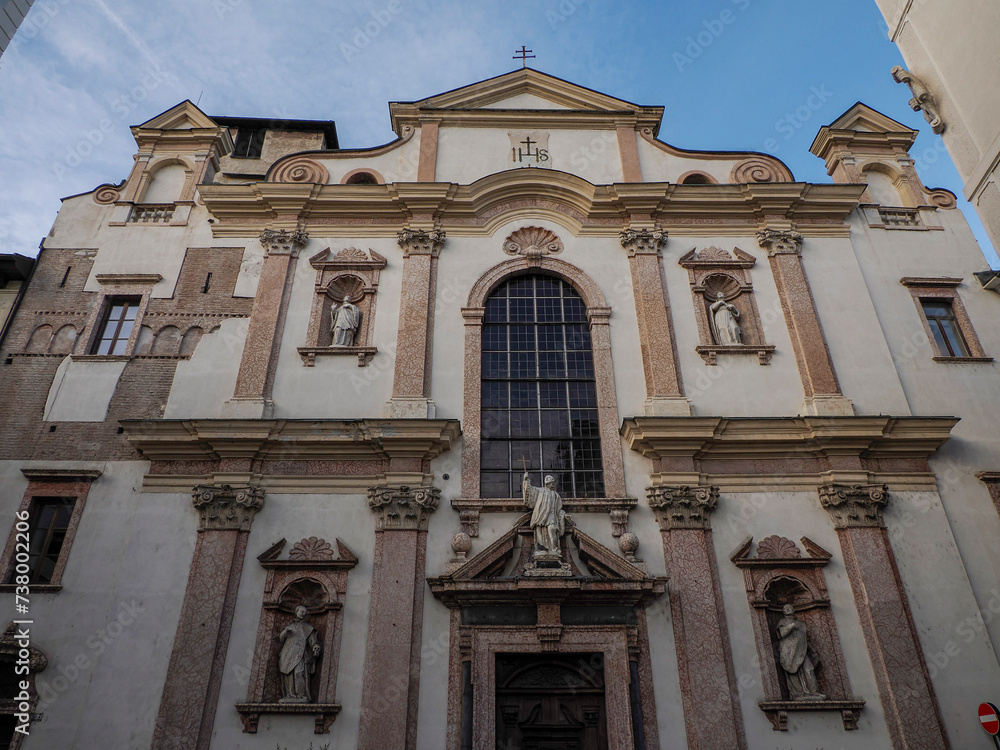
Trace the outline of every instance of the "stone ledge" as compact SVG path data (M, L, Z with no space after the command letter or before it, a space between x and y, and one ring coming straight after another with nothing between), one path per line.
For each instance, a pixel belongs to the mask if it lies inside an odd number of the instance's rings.
M787 731L787 715L789 711L795 712L810 711L837 711L841 712L845 730L858 730L857 722L861 710L865 704L864 699L853 699L851 700L792 701L760 701L758 705L772 723L774 731Z
M377 347L344 346L338 347L328 346L330 347L298 347L297 351L302 359L304 366L310 367L315 365L316 356L334 356L355 355L358 359L358 367L366 367L378 353Z
M261 714L298 714L315 715L315 734L327 734L334 721L341 710L341 704L281 703L242 703L235 706L241 715L244 726L243 733L257 733L259 719Z

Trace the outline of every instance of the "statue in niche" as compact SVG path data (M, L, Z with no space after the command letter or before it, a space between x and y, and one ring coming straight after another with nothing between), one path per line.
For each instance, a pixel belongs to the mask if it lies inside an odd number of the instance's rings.
M717 344L725 346L734 346L743 344L742 333L738 319L741 313L735 306L727 302L723 292L718 292L715 301L710 308Z
M534 557L552 560L561 560L561 539L565 531L565 513L562 508L562 499L555 489L555 478L549 474L544 477L544 487L535 487L531 485L528 473L525 471L522 484L523 498L528 508L533 509L530 524L534 532L535 546Z
M321 648L315 628L304 620L308 609L301 604L295 607L295 621L286 626L278 636L282 644L278 659L282 695L280 703L308 703L312 701L309 685L309 678L315 671Z
M806 625L795 616L795 607L791 604L785 604L782 609L784 616L778 623L776 629L779 642L779 663L785 674L789 695L792 700L824 700L826 696L819 692L819 687L815 672L820 662L815 650L809 645Z
M333 340L331 346L338 347L347 347L354 346L354 341L361 321L361 312L359 308L350 302L350 297L345 295L341 304L335 306L331 313Z

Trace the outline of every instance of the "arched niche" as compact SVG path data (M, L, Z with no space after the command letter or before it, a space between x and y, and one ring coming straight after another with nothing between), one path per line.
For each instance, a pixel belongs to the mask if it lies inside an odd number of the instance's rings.
M180 160L160 161L149 169L148 180L140 202L146 204L163 204L172 203L183 199L183 194L193 171L190 167Z

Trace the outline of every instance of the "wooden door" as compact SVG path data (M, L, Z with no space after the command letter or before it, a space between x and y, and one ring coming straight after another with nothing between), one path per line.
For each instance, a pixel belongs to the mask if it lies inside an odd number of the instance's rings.
M601 654L549 654L513 655L497 655L496 720L497 750L608 750L603 660Z

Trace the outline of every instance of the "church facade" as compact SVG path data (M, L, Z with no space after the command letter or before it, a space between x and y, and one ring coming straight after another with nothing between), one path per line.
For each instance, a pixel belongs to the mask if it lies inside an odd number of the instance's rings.
M811 151L826 163L832 182L806 185L775 158L757 153L683 151L657 138L664 108L637 105L526 68L418 101L389 105L396 141L370 149L338 149L334 123L212 118L187 101L133 129L138 151L127 179L65 199L2 346L1 522L8 533L0 588L10 624L0 642L0 669L21 670L0 707L0 727L11 748L302 749L309 747L410 750L846 747L875 750L970 748L985 742L975 706L1000 699L1000 446L990 405L1000 400L1000 298L973 278L988 267L950 192L925 187L908 154L917 132L859 103L818 133Z

